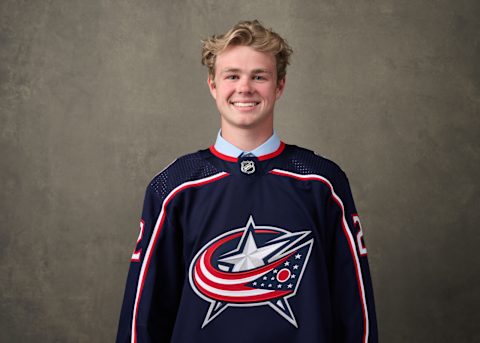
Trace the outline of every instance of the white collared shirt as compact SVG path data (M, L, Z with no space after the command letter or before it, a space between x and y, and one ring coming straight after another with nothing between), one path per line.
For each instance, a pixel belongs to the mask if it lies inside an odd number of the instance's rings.
M262 144L251 151L244 151L234 145L223 138L221 134L221 128L218 132L215 144L214 146L217 151L225 155L236 158L242 155L248 154L252 154L257 157L269 154L277 150L281 143L281 141L274 131L272 136L266 141Z

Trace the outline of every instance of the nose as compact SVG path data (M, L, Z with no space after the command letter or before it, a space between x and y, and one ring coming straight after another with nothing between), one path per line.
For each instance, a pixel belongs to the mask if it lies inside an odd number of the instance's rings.
M238 84L238 88L237 89L238 93L244 93L248 94L253 92L253 89L251 81L249 77L243 77L239 80Z

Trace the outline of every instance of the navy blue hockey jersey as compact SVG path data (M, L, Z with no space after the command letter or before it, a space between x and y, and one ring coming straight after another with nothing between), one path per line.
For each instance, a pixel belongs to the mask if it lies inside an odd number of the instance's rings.
M360 343L377 342L376 320L371 281L363 235L346 175L336 164L305 149L282 142L278 150L265 156L233 158L222 154L213 147L180 157L154 178L146 191L139 236L131 261L116 342L232 343L259 342L356 342Z

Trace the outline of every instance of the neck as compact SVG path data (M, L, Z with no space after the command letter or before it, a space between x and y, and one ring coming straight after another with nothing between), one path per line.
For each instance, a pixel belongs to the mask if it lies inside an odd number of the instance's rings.
M244 151L251 151L258 147L266 141L272 136L273 132L273 126L257 130L253 130L248 128L242 129L244 128L232 127L221 124L221 134L224 139L236 146L240 149Z

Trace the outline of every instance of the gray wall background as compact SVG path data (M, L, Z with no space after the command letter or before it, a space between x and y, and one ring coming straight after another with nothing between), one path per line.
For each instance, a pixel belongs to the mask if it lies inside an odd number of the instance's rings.
M218 115L206 85L206 70L200 64L200 38L224 31L239 20L257 18L286 37L295 51L287 76L287 89L276 110L276 130L284 141L304 146L338 162L349 176L366 235L376 297L381 342L479 342L480 302L479 276L480 169L480 6L478 0L398 1L391 0L329 1L113 1L11 1L0 1L0 165L0 269L0 342L110 342L114 339L128 265L138 233L138 223L145 187L151 177L179 155L212 145L219 126Z

